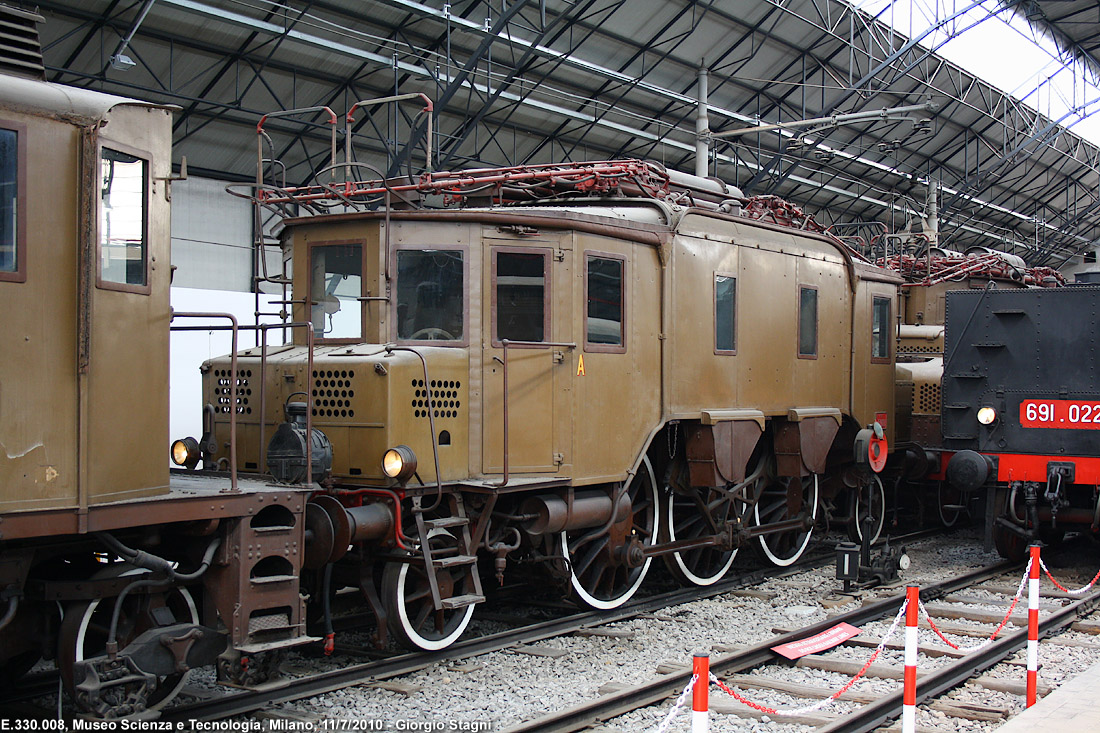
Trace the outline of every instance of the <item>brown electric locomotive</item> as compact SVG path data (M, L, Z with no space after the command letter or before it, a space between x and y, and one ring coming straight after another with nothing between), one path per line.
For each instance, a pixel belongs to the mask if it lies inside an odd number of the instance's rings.
M540 566L581 602L596 608L615 608L636 593L654 557L662 556L686 583L713 584L730 568L737 550L751 541L776 565L792 564L804 551L824 502L853 506L856 487L878 479L859 463L881 466L894 421L894 325L899 277L867 262L777 198L747 199L734 187L633 160L429 173L410 178L363 181L350 152L323 171L315 185L290 188L273 185L261 153L253 198L282 216L279 234L289 285L288 343L248 349L204 364L204 436L188 440L190 463L211 466L228 460L231 433L239 466L288 482L312 480L319 488L307 511L307 535L329 543L306 562L338 586L360 586L385 630L412 647L439 649L458 639L483 595L477 556L491 558L499 580L514 561Z

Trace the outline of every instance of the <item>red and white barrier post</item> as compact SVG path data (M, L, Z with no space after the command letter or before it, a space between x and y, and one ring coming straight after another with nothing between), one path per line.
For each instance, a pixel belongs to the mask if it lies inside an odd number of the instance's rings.
M1040 546L1031 544L1030 551L1031 560L1028 585L1028 615L1026 701L1026 707L1031 707L1036 703L1037 693L1038 628L1039 596Z
M696 678L692 695L692 718L691 727L692 733L708 733L709 729L708 696L710 682L709 663L709 655L702 655L696 654L693 658L693 674Z
M907 586L906 624L904 650L904 674L902 728L903 733L915 733L916 689L917 683L918 618L920 604L919 597L919 588L915 586Z

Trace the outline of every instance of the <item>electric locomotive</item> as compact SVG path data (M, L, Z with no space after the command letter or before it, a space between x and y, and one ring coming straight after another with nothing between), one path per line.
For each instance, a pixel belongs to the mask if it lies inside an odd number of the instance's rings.
M417 174L407 178L361 180L366 164L355 162L350 151L308 185L290 188L275 183L262 153L257 159L257 183L246 194L280 215L279 238L289 288L288 342L249 349L204 363L204 436L189 441L191 461L210 467L228 459L226 436L234 429L241 468L320 486L305 520L316 550L306 566L338 587L360 587L378 618L378 630L414 648L439 649L457 640L485 595L482 582L501 581L514 563L534 564L578 601L594 608L615 608L635 594L657 556L687 583L713 584L730 568L738 549L752 542L778 566L793 563L806 549L821 505L873 479L852 457L865 464L883 462L893 424L893 327L899 277L868 263L783 201L748 198L726 183L670 172L653 163L623 160ZM228 395L227 385L246 383L246 394Z
M299 593L307 490L226 475L170 475L164 449L168 442L169 288L169 218L171 107L44 82L37 38L38 15L0 6L6 36L0 81L0 303L4 324L0 379L0 612L0 674L10 684L42 659L54 660L79 713L106 718L152 714L175 697L193 667L217 663L221 679L236 684L256 682L269 673L263 654L306 642L303 599Z

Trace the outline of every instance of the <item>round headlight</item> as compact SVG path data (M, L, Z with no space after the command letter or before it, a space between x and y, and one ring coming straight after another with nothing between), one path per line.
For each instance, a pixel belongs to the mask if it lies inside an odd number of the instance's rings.
M415 473L417 465L416 457L411 448L404 445L400 445L386 451L383 457L382 466L384 473L389 477L404 482Z
M977 413L977 421L983 425L990 425L997 419L997 413L994 407L988 406L982 406Z
M201 452L197 441L192 437L186 438L174 441L171 447L171 459L175 464L192 470L197 464L201 457Z

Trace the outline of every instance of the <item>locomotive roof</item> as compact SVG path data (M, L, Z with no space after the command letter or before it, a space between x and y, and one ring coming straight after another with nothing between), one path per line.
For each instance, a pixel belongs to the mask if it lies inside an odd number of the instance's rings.
M39 80L5 74L0 77L0 104L5 108L37 115L51 116L83 124L101 122L116 107L125 105L158 109L180 109L173 105L164 105L108 94L93 90L56 84Z

